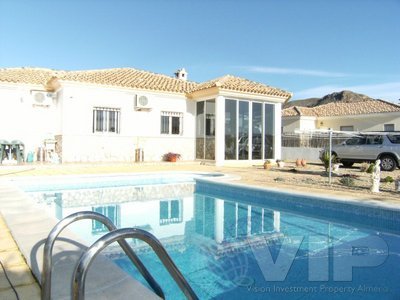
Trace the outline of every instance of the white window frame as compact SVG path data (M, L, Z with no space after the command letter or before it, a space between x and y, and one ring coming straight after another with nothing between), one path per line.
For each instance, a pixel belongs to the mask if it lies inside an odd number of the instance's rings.
M182 135L183 133L183 113L181 112L173 112L163 111L161 112L160 123L160 134L165 135L175 135L173 136ZM172 130L172 122L173 118L179 118L179 133L173 133ZM168 128L167 132L163 132L163 126L162 121L163 117L167 117L168 119Z
M92 129L93 133L102 133L119 134L120 132L120 123L121 109L119 108L99 107L95 107L93 108L93 112ZM102 120L101 119L102 124L103 125L99 126L97 117L97 113L101 111L103 113ZM110 112L115 112L116 116L114 120L114 124L110 124ZM113 127L109 126L111 125L115 125ZM115 128L112 131L111 128ZM101 127L101 130L98 128Z

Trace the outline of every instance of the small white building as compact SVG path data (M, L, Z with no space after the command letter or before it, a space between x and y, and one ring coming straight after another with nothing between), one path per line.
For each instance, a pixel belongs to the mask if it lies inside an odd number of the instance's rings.
M36 68L10 68L0 70L0 98L2 105L0 120L0 139L4 143L18 140L25 145L25 159L29 154L36 159L49 159L56 156L63 162L82 162L133 161L137 160L160 161L165 153L172 152L181 154L183 160L207 160L218 165L234 163L251 163L269 158L280 158L281 148L281 105L292 96L288 92L259 83L229 75L203 83L190 82L184 69L178 71L174 77L128 68L81 71L60 71Z
M330 128L337 131L396 131L400 130L400 106L396 104L382 100L377 100L370 98L355 102L334 102L313 107L307 107L293 106L282 110L282 118L283 132L293 132L297 130L303 130L326 129Z

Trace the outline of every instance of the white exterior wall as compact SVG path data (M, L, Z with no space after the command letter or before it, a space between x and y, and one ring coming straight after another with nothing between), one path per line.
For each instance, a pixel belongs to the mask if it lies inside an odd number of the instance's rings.
M285 132L294 132L295 130L300 128L300 119L297 117L283 117L282 120L282 131Z
M300 128L304 130L311 130L316 129L317 121L318 120L314 117L302 117L300 120Z
M400 131L400 112L395 113L385 113L375 114L356 116L349 116L326 118L319 118L318 123L320 129L331 128L334 130L340 130L340 126L353 126L355 131L384 131L384 124L395 124L395 130ZM323 123L321 126L321 121Z
M62 162L78 161L82 162L89 161L133 161L135 157L135 148L143 148L145 161L160 161L166 152L176 152L182 154L182 160L194 160L195 141L195 103L181 95L166 94L136 91L127 89L105 88L97 86L88 86L73 84L63 84L62 108L63 112L62 129ZM93 107L120 108L120 133L93 133ZM161 115L162 111L183 113L183 131L181 135L162 135L160 131ZM150 111L135 111L135 94L148 96Z
M59 109L57 100L52 101L51 106L34 106L33 96L31 90L44 90L42 86L28 85L13 85L0 85L0 99L2 104L2 108L0 112L0 140L6 140L10 142L13 140L21 140L25 145L25 157L29 151L37 151L38 147L42 147L44 140L49 138L53 139L55 134L59 134L60 130L59 115Z
M297 116L293 117L286 117L282 118L283 133L284 132L294 132L297 130L312 130L317 128L317 121L316 117L306 117L302 116L300 117Z
M300 116L302 117L284 117L282 121L283 127L283 132L294 132L299 129L301 130L324 129L332 128L334 130L340 130L340 126L353 126L355 131L384 131L384 124L394 124L396 132L400 130L400 112L394 112L392 113L379 113L367 115L348 116L328 117L321 118Z

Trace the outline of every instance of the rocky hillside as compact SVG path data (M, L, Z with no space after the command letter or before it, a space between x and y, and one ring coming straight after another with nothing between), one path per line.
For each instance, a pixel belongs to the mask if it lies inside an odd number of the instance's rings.
M355 103L370 100L377 100L362 94L355 93L351 91L342 91L340 92L335 92L327 95L321 98L312 98L301 100L290 101L282 107L285 108L296 106L303 107L314 107L333 102Z

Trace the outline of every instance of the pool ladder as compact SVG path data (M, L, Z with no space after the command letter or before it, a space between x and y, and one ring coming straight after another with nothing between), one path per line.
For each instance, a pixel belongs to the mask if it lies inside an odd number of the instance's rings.
M84 219L90 219L98 221L105 225L110 232L104 235L89 247L81 256L75 268L72 280L72 299L77 300L85 300L85 281L88 270L94 258L106 247L114 242L118 242L123 250L153 290L160 298L165 299L165 294L159 285L126 241L125 238L134 238L139 239L147 243L157 255L186 297L194 300L199 298L197 296L164 248L157 238L150 233L144 230L136 228L127 228L117 229L111 220L105 216L99 213L90 211L85 211L72 214L63 219L52 229L47 238L44 247L42 275L41 278L41 300L51 300L52 253L53 247L56 239L63 229L72 223Z

